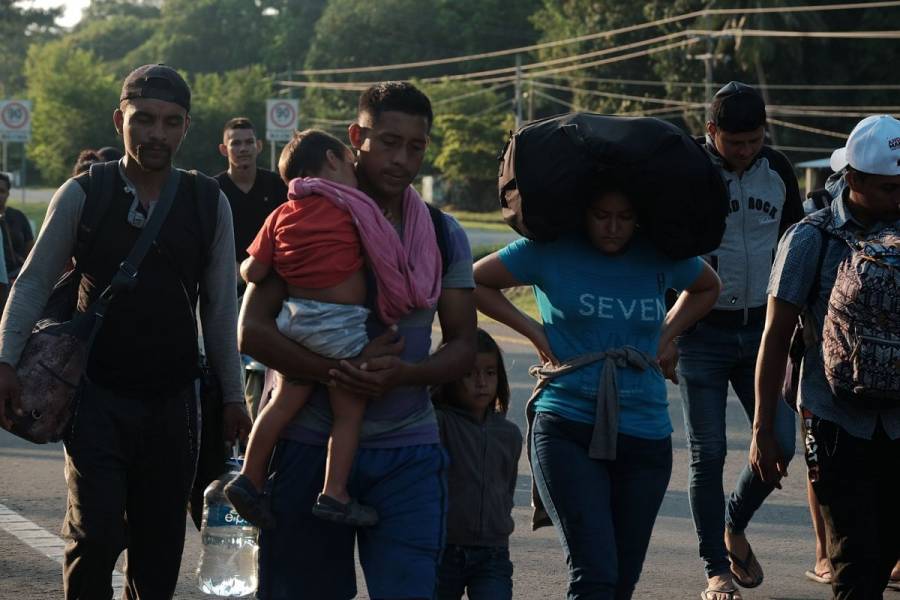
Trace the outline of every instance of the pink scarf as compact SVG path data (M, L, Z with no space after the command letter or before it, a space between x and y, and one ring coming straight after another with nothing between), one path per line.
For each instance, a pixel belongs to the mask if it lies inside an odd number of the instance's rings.
M435 307L441 291L442 262L432 221L427 206L411 186L407 187L403 199L403 238L402 243L396 230L383 214L379 206L362 191L320 178L297 178L290 181L288 198L295 201L311 195L325 197L350 214L358 231L368 263L374 274L377 286L377 314L387 326L395 323L415 309Z

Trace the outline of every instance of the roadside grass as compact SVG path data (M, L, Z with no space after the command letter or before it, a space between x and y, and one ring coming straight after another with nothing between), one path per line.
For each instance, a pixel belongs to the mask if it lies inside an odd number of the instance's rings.
M11 207L23 212L29 220L33 223L35 236L40 230L49 205L49 202L31 202L23 203L13 201L11 197L7 204Z
M458 210L451 206L445 206L441 209L450 214L457 219L464 228L486 231L509 232L510 228L504 221L499 210L487 212L477 212Z

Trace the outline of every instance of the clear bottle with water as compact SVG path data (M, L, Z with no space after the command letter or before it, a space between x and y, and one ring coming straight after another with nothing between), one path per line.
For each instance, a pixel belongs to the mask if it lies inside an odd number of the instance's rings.
M257 560L258 554L257 529L241 517L223 493L224 486L240 472L242 460L236 458L229 461L229 472L210 484L204 492L204 505L201 532L202 553L197 572L199 587L203 593L221 597L246 597L255 593L258 583Z

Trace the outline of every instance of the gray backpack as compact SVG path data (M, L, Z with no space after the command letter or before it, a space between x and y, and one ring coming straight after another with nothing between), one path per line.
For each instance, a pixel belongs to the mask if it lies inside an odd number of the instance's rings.
M808 216L806 221L815 225L828 234L846 242L851 249L850 253L839 265L823 323L822 350L826 378L836 397L850 404L863 408L882 409L900 406L900 230L892 226L871 234L858 236L834 227L830 208Z

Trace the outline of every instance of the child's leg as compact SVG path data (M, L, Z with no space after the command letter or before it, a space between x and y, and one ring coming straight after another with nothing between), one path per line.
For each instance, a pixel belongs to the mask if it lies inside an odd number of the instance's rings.
M242 472L254 485L258 490L262 490L264 483L271 454L283 429L294 417L308 399L313 389L311 385L293 383L286 380L279 373L278 382L271 400L260 413L251 431L243 465Z
M358 446L360 430L366 406L365 399L334 387L330 391L330 402L334 418L333 427L329 443L323 492L326 495L342 503L346 503L351 499L346 488Z

